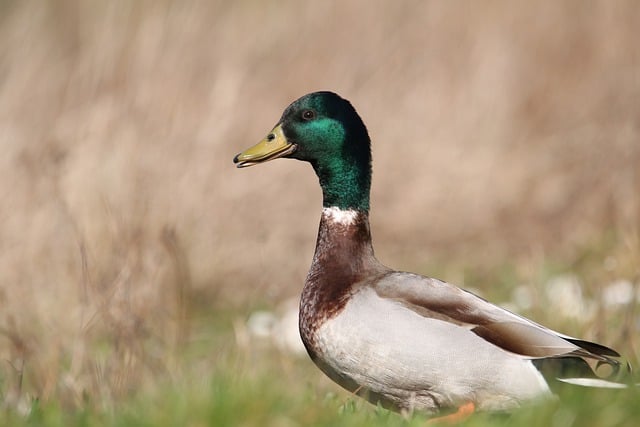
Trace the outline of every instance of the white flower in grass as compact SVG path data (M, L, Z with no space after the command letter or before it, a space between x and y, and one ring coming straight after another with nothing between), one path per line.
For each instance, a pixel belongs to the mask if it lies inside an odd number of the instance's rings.
M534 297L533 292L530 286L526 285L520 285L513 289L512 294L512 304L519 310L526 310L530 309L533 305L533 301Z
M300 337L298 326L298 299L291 299L286 301L277 308L276 313L262 310L252 313L247 322L247 328L250 334L254 337L268 340L282 350L295 354L305 354L306 351Z
M611 306L626 305L634 302L636 298L640 298L640 294L638 294L634 286L629 280L619 279L606 286L602 291L602 300L606 306L610 307Z
M585 320L592 318L595 313L595 305L590 301L583 297L582 285L577 277L573 275L568 274L551 278L545 285L545 294L551 306L552 311L566 317L578 318Z

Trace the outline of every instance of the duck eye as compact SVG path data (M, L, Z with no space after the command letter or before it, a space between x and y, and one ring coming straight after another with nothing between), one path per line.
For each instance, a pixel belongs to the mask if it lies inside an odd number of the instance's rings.
M316 113L312 110L304 110L302 114L302 118L305 120L311 120L315 118L316 117Z

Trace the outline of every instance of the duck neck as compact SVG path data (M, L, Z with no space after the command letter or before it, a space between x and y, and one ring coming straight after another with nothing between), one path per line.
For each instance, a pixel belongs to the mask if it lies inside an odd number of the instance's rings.
M345 153L344 157L332 161L316 162L311 162L318 177L323 194L323 205L324 209L333 208L344 211L357 211L363 213L368 222L368 213L370 205L371 165L370 152L365 149L364 153Z
M300 313L301 331L305 342L311 339L310 332L321 322L339 312L344 305L354 285L383 268L374 257L367 212L349 209L345 210L335 207L325 207L322 212L314 257L305 282L301 300Z
M314 257L310 273L311 277L316 277L316 272L324 274L333 273L348 277L356 276L367 267L369 263L374 257L369 224L368 212L352 209L343 209L334 206L323 208L319 228Z

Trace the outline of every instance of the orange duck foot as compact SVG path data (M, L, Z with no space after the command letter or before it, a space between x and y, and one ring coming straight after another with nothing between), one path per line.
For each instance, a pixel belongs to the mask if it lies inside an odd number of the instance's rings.
M468 418L475 410L475 405L472 401L459 407L456 412L445 416L433 418L427 421L427 425L443 424L447 424L451 425L456 424Z

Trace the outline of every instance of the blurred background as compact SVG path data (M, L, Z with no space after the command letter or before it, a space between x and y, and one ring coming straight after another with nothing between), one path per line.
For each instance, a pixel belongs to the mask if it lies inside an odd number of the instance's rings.
M333 90L352 102L366 123L373 142L372 232L378 258L389 266L437 276L464 286L567 332L621 346L624 353L637 361L638 303L640 292L640 9L635 1L566 2L300 1L4 1L0 2L0 392L4 402L17 404L35 396L77 406L93 396L107 402L182 373L187 360L192 369L214 369L222 354L254 353L250 315L256 311L271 313L299 294L313 253L322 199L316 178L308 165L286 159L239 171L231 163L234 155L263 138L289 103L312 90ZM554 308L576 303L565 321Z

